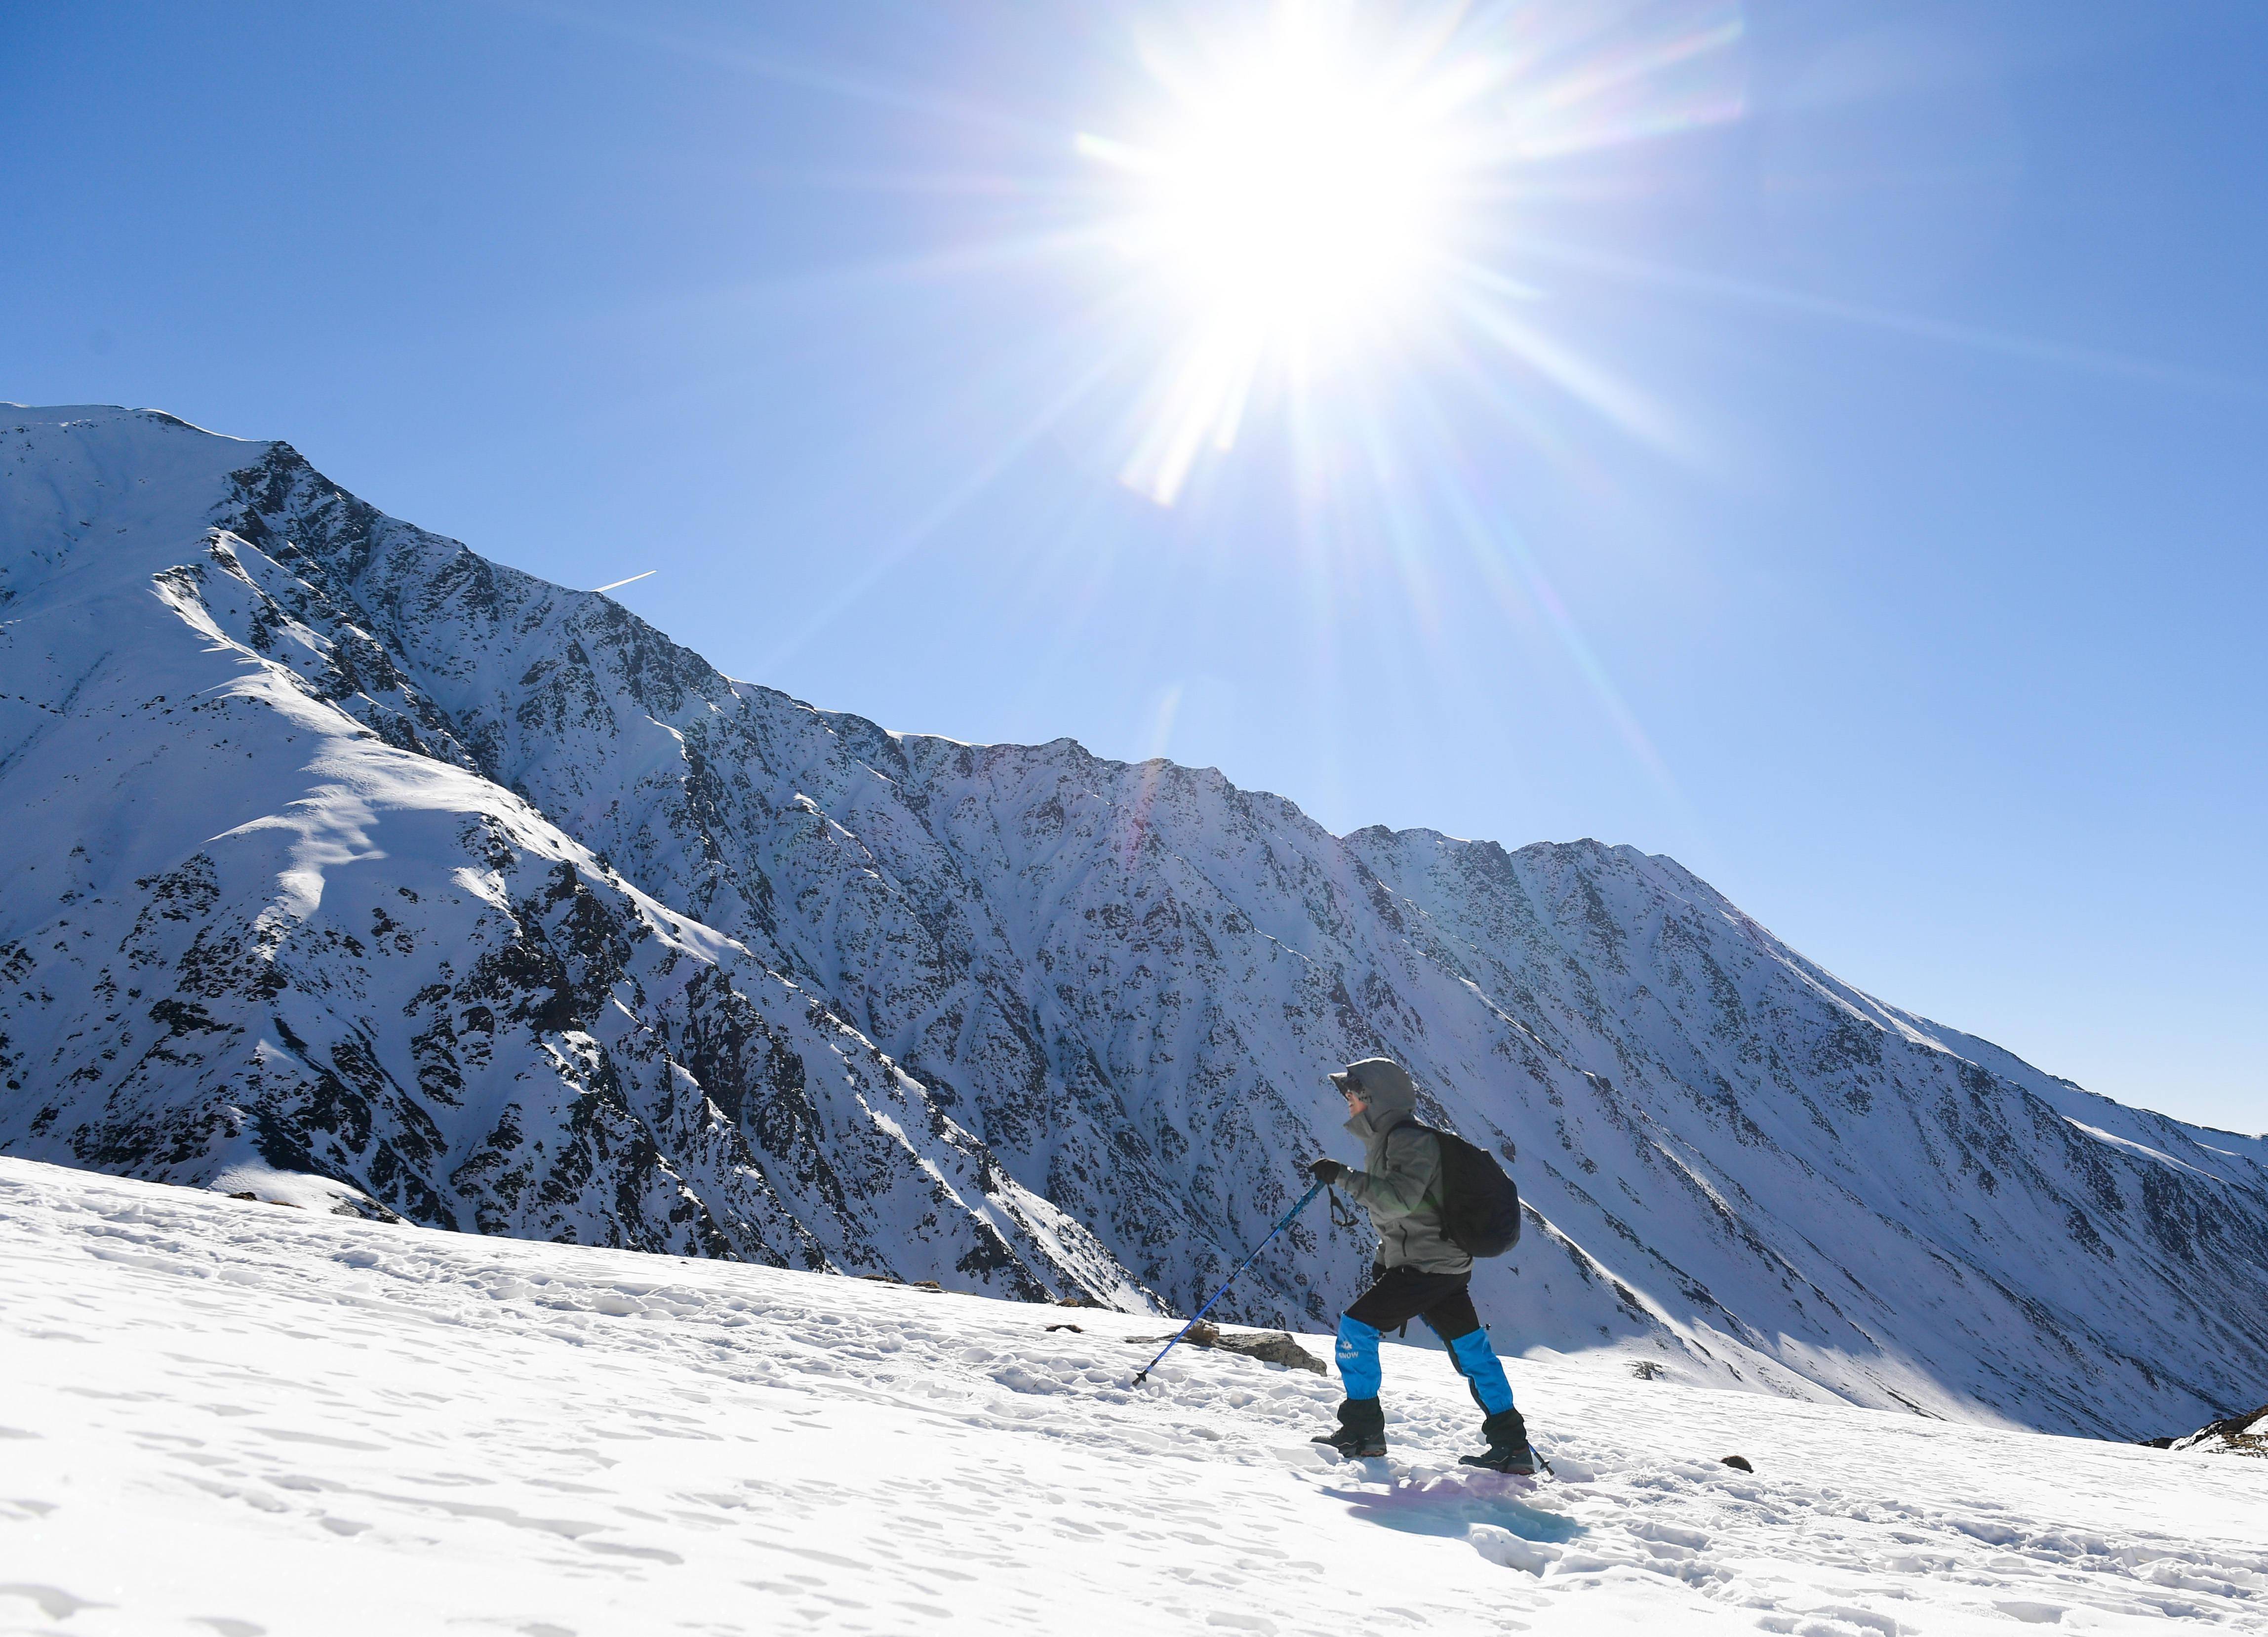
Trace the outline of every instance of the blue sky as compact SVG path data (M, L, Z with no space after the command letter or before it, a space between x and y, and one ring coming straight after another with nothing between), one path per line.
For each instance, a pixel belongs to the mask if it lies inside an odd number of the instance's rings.
M1292 797L1335 830L1381 822L1519 842L1593 836L1675 856L1838 975L2119 1098L2253 1132L2268 1125L2259 1044L2268 971L2268 696L2260 654L2268 493L2268 12L2250 2L1934 4L1660 0L1559 44L1494 92L1507 120L1592 94L1589 138L1491 160L1454 205L1456 250L1507 291L1483 310L1436 302L1305 381L1263 370L1228 450L1200 453L1168 505L1125 480L1180 330L1156 269L1123 243L1124 184L1077 143L1169 133L1176 109L1156 70L1251 19L1231 6L868 4L855 5L79 5L17 9L0 43L0 398L151 404L240 436L282 436L373 503L526 569L584 586L653 569L621 600L730 671L900 728L1169 756ZM1443 59L1490 57L1587 8L1478 9ZM1359 20L1389 45L1430 15L1376 10Z

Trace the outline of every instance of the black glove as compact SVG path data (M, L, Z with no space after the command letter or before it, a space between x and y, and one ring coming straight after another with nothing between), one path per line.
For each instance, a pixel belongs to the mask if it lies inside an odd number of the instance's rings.
M1308 1174L1313 1181L1325 1184L1334 1184L1351 1173L1351 1169L1338 1161L1327 1158L1316 1161L1308 1169Z

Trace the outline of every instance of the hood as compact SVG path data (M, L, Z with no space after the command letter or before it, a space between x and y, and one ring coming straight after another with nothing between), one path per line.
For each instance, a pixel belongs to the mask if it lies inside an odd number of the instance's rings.
M1351 1064L1344 1070L1329 1077L1335 1084L1344 1086L1351 1080L1359 1085L1369 1107L1365 1114L1353 1117L1355 1121L1366 1122L1373 1130L1384 1131L1403 1118L1414 1115L1417 1095L1417 1086L1402 1066L1385 1058L1373 1058Z

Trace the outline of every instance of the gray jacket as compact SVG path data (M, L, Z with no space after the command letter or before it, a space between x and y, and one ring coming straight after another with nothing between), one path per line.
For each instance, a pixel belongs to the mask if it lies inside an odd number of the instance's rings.
M1344 1128L1364 1142L1365 1167L1343 1177L1336 1187L1366 1207L1381 1238L1376 1261L1384 1267L1409 1266L1422 1272L1452 1274L1470 1272L1473 1259L1446 1237L1441 1223L1440 1190L1442 1165L1440 1143L1433 1133L1415 1123L1416 1087L1404 1070L1387 1058L1370 1058L1351 1066L1343 1073L1359 1081L1368 1108L1347 1120Z

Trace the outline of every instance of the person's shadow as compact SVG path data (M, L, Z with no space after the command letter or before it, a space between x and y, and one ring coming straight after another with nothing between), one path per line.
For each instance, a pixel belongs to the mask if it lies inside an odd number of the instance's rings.
M1535 1491L1534 1480L1475 1470L1472 1473L1437 1474L1414 1481L1381 1472L1385 1487L1347 1488L1324 1487L1321 1493L1348 1503L1351 1515L1404 1532L1463 1538L1472 1524L1491 1524L1529 1541L1561 1544L1584 1532L1583 1526L1574 1520L1527 1503L1521 1497ZM1371 1463L1348 1462L1358 1471Z

